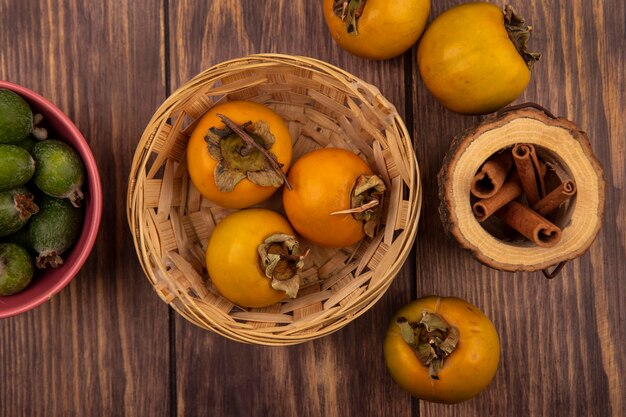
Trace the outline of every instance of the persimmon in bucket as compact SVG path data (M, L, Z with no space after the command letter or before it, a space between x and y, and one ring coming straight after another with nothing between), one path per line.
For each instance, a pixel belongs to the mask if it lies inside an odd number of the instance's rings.
M308 251L302 251L290 225L280 214L267 209L251 208L232 213L219 223L214 230L209 240L206 253L206 264L209 275L216 288L226 298L239 306L248 307L265 307L280 301L287 296L295 298L299 290L300 280L298 272L303 266L303 260Z
M248 101L231 101L214 106L204 115L192 133L187 149L187 162L190 178L200 193L211 201L228 208L245 208L266 200L284 183L284 176L290 165L292 153L292 145L290 133L283 119L271 109L259 103Z
M378 226L382 211L382 199L385 187L383 182L358 155L346 150L335 148L324 148L307 153L294 163L287 178L293 189L283 189L283 201L285 212L291 224L304 238L317 245L331 247L343 247L355 244L367 235L373 237Z

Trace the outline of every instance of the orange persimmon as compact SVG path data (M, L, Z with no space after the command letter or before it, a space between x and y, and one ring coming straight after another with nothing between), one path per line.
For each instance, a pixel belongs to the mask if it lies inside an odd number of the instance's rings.
M265 149L282 167L283 172L287 172L291 162L292 150L291 136L283 119L276 113L264 105L249 101L231 101L214 106L204 115L194 130L187 147L187 162L190 178L200 193L208 199L222 206L232 208L245 208L261 202L270 197L283 183L283 179L259 149L249 145L241 136L227 126L220 116L225 116L252 137L257 144Z
M487 387L493 378L498 367L500 354L500 345L497 332L493 324L487 316L475 306L464 300L454 297L429 296L415 300L399 309L391 321L384 342L384 357L389 372L396 383L413 396L428 401L447 403L456 403L467 400L477 395Z
M237 305L245 307L264 307L280 301L287 296L295 298L299 288L300 279L297 271L303 267L302 259L306 254L300 255L299 245L289 224L280 214L266 209L252 208L235 212L227 216L216 226L209 239L206 254L206 264L209 275L214 285L223 296Z
M287 178L294 190L283 189L283 203L286 215L293 227L305 238L311 242L320 246L339 247L349 246L364 238L367 233L371 235L377 226L381 211L380 203L385 186L379 178L374 176L369 166L358 156L350 151L334 148L326 148L313 151L304 155L294 163ZM367 204L369 208L357 211Z

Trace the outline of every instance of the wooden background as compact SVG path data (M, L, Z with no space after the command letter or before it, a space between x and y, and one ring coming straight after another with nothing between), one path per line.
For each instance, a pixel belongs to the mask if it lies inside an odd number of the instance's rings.
M90 143L100 169L106 199L100 237L86 265L70 285L50 301L31 312L0 321L0 415L13 417L58 416L399 416L622 416L626 405L624 381L626 326L626 196L626 90L625 70L626 8L622 0L530 0L516 4L535 29L531 46L544 54L524 95L517 102L536 101L558 115L572 119L588 132L596 155L605 167L607 200L603 229L593 246L581 259L568 263L558 278L550 281L535 273L499 273L479 264L445 236L437 215L436 176L451 137L480 120L447 112L429 95L416 71L415 49L391 61L371 62L349 55L334 44L322 18L321 1L249 0L0 0L0 78L24 85L48 97L73 119ZM200 71L226 59L262 51L306 55L328 61L379 87L384 95L396 105L412 132L423 179L424 205L414 252L384 297L370 311L340 331L316 341L293 347L271 348L238 344L193 326L173 312L155 294L139 268L126 221L124 202L131 159L146 122L168 94ZM416 297L429 294L460 296L479 306L496 323L503 351L499 369L490 387L476 398L453 407L414 400L396 386L386 372L381 350L386 324L395 309ZM431 18L461 0L433 0Z

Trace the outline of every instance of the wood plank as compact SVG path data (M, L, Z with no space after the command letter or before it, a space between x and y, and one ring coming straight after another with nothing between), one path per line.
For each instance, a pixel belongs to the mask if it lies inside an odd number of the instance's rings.
M623 379L626 363L624 349L619 345L626 335L623 304L625 289L625 200L624 137L626 133L625 109L624 48L626 11L623 2L586 2L581 0L545 2L535 0L516 6L534 28L530 46L545 54L533 70L533 78L524 95L515 102L535 101L557 114L573 120L589 134L594 151L604 166L607 183L607 198L604 226L591 250L578 260L568 263L559 276L551 281L544 279L541 273L501 273L481 265L445 236L437 214L437 173L451 138L477 122L480 118L457 115L443 109L426 90L419 76L415 75L415 137L424 180L424 213L417 241L417 295L436 294L462 297L477 305L493 320L500 335L502 353L500 367L492 384L478 397L454 407L420 402L419 416L455 416L510 415L607 416L623 415L626 395ZM461 0L433 2L432 18Z
M0 322L0 416L72 416L139 415L166 416L169 412L169 370L168 309L155 295L138 265L125 215L126 185L134 148L150 116L164 97L162 1L136 2L0 0L0 78L24 85L45 96L73 119L90 144L100 168L105 202L99 238L90 257L82 270L62 292L35 310Z
M383 298L367 313L336 333L303 345L279 348L243 345L202 330L178 317L176 321L176 357L177 415L317 416L380 415L383 409L387 415L410 416L413 402L388 377L382 357L382 342L387 324L392 313L410 299L414 274L412 257ZM202 70L225 60L252 53L271 52L311 56L332 63L371 83L381 87L381 92L404 114L404 61L402 57L385 62L370 62L351 56L337 47L326 28L320 2L304 1L287 2L277 1L258 2L253 0L208 2L196 0L170 2L171 85L176 88Z
M66 289L43 306L21 316L0 321L0 416L73 415L347 415L450 416L507 415L620 416L624 410L626 351L618 344L626 335L623 304L626 262L625 146L625 71L626 7L620 1L588 2L581 0L530 1L518 6L535 28L532 45L545 53L524 96L516 102L531 100L575 121L590 134L594 150L607 171L607 202L604 227L588 254L567 265L559 277L547 282L540 274L504 274L480 265L444 235L437 213L436 175L450 138L481 119L447 112L430 96L414 69L415 54L384 62L370 62L350 56L334 44L324 25L320 2L197 0L131 2L25 1L0 0L0 77L35 89L60 106L75 122L89 140L101 169L106 202L100 239L83 270ZM195 327L177 315L173 323L175 351L169 353L168 312L144 278L135 257L125 217L124 199L131 158L143 127L166 94L165 84L176 88L198 72L218 62L259 51L309 55L331 62L378 86L412 125L423 179L424 204L416 248L400 275L373 309L337 333L299 346L276 348L242 345ZM472 301L493 319L502 339L501 366L492 385L479 397L454 407L414 401L389 380L382 358L382 342L388 317L415 294L455 295ZM432 17L462 0L433 1ZM171 75L164 70L166 44ZM405 87L414 95L405 98Z

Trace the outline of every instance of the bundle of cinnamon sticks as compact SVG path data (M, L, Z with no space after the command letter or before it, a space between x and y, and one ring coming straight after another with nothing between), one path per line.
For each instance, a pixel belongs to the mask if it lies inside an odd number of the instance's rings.
M484 163L472 180L470 191L478 199L472 207L475 216L480 223L486 220L491 216L495 215L526 238L541 247L551 247L557 244L561 236L561 229L548 220L548 216L576 193L576 186L573 180L563 179L558 186L551 190L546 190L545 178L549 168L547 164L538 157L535 147L531 144L518 144L494 155Z

